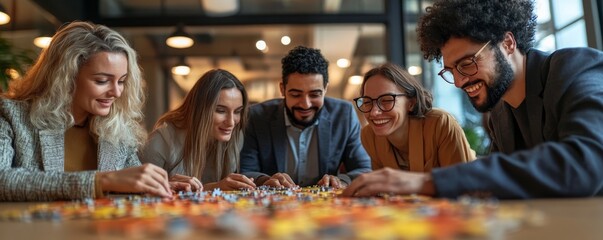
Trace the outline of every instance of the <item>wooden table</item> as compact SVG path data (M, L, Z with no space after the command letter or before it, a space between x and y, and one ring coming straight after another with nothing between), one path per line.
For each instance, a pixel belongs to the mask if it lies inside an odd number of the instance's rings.
M603 239L603 198L581 198L577 199L553 199L501 201L502 206L526 206L530 209L538 211L544 214L544 221L541 226L534 226L527 224L520 226L518 230L505 234L505 239L563 239L576 240ZM0 239L97 239L130 239L123 236L97 236L92 233L89 220L53 222L36 221L28 223L20 222L0 222ZM0 203L0 211L11 209L24 209L35 203ZM199 235L193 234L190 239L199 239Z
M545 216L545 222L543 226L522 226L518 231L507 234L507 239L557 239L578 240L603 239L603 197L597 198L561 199L532 200L522 201L504 201L503 204L524 204L533 209L541 211Z

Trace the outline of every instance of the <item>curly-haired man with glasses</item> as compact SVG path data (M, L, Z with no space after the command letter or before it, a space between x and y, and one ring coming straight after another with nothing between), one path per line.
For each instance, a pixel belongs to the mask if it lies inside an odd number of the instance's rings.
M492 154L470 163L435 169L430 173L414 173L390 170L363 175L351 184L343 194L359 196L371 195L383 192L391 192L404 194L415 193L445 197L454 197L465 194L484 194L500 198L586 197L603 195L603 97L603 53L594 49L582 48L561 49L551 53L546 53L533 48L536 23L533 1L527 0L441 0L435 2L420 19L417 30L424 57L429 60L443 61L444 68L439 74L442 79L465 92L477 110L490 113L488 124L491 131L492 145ZM387 176L377 183L374 179L379 175Z

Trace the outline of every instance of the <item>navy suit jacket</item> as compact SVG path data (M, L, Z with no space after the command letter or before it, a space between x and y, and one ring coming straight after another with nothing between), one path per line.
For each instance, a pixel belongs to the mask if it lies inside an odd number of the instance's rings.
M370 158L360 142L360 125L358 119L351 103L336 99L325 97L323 108L320 112L319 121L317 128L319 160L319 176L326 174L338 175L339 166L343 163L347 172L338 176L347 183L360 174L371 171ZM287 151L287 139L284 115L284 99L273 99L259 104L253 105L250 109L249 123L245 133L244 145L241 154L241 168L240 172L256 179L263 174L272 175L279 172L286 173Z
M551 54L532 49L528 51L526 69L526 96L523 104L526 104L531 141L533 145L523 149L515 149L517 138L522 139L521 133L516 137L514 116L501 101L493 108L489 122L494 153L484 158L468 163L447 168L435 169L432 173L438 195L444 197L455 197L466 193L485 192L500 198L575 197L603 195L603 52L586 48L561 49Z

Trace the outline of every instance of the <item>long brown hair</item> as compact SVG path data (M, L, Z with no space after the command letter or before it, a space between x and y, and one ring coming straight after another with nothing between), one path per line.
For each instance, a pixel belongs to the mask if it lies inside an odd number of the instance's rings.
M243 132L247 123L248 101L248 97L243 85L235 76L226 70L218 69L214 69L205 73L195 84L191 90L187 95L182 105L175 109L164 114L156 123L155 128L161 127L163 123L170 122L174 124L176 128L187 129L186 133L185 142L183 149L182 158L185 173L190 176L201 178L205 167L208 161L215 161L214 163L216 176L221 179L232 173L231 169L239 167L239 150L242 144ZM221 90L235 88L241 91L243 99L243 108L241 112L240 122L234 128L231 139L227 142L223 143L212 138L213 118Z

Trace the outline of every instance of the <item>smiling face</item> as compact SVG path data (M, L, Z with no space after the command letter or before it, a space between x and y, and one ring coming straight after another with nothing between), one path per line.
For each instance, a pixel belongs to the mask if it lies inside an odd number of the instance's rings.
M105 116L109 114L112 105L115 100L120 97L124 88L124 83L128 70L127 56L123 53L109 52L100 52L91 56L80 68L75 80L76 84L75 90L73 95L72 110L72 114L76 124L82 123L89 116Z
M236 88L232 88L228 89L221 89L219 97L213 116L213 133L216 140L222 142L226 142L230 140L234 129L240 121L243 108L243 97L241 91Z
M479 49L484 44L476 44L464 38L451 38L441 49L445 67L453 69L454 79L454 85L464 90L477 111L484 112L491 110L494 105L499 102L502 97L507 91L514 77L514 73L512 68L500 49L496 45L493 49L489 48L484 49L476 60L478 70L476 74L472 76L462 76L454 67L463 59L472 57Z
M306 127L312 125L317 120L319 110L323 107L324 101L324 97L326 93L326 87L323 86L323 76L320 74L307 74L293 73L288 76L288 81L286 85L281 84L280 87L281 92L285 98L285 105L291 122L298 127Z
M377 102L374 100L372 110L363 114L369 123L376 136L388 136L395 132L397 132L401 127L405 125L409 116L409 110L411 109L412 101L405 96L396 96L395 101L394 108L390 111L384 112L377 106ZM376 99L383 95L392 94L403 94L404 92L399 89L393 81L379 74L377 74L367 79L364 85L364 96Z

